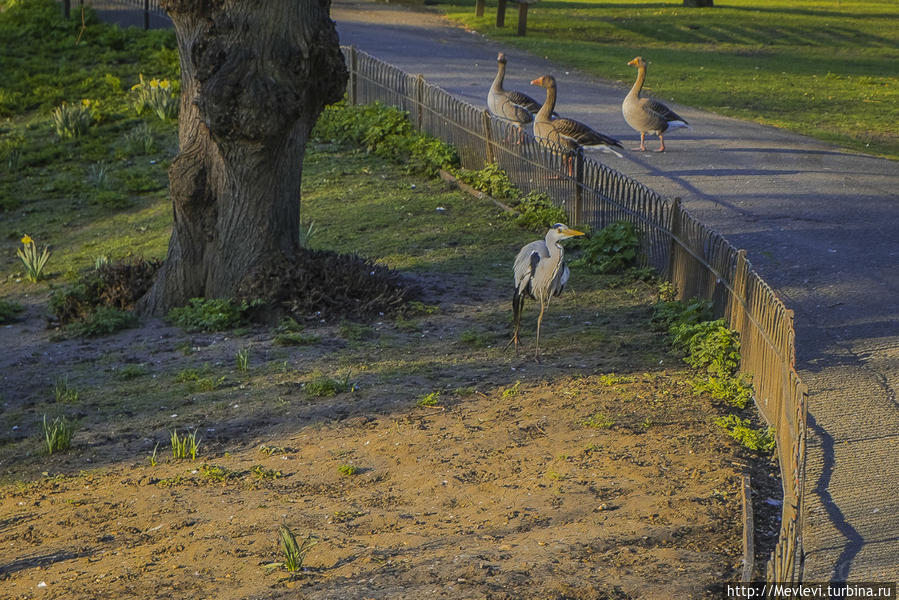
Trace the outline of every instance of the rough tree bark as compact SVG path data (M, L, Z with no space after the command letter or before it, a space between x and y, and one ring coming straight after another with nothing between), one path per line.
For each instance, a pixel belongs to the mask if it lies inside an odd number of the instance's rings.
M246 297L254 285L254 277L297 260L302 166L308 135L325 105L341 99L348 76L333 21L329 17L330 0L268 0L261 2L234 0L162 0L160 4L173 20L179 48L182 84L179 123L179 152L168 170L175 223L166 259L153 286L138 306L143 313L160 314L195 297L222 298Z

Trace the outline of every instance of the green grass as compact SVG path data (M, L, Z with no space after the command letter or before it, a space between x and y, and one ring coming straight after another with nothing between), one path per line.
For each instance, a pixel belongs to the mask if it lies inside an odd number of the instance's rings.
M582 0L543 0L529 9L527 37L516 36L514 4L508 11L505 29L495 28L495 4L489 4L483 18L474 17L474 0L442 0L437 6L451 18L493 38L600 77L630 85L637 73L625 63L640 54L650 62L645 89L660 99L788 129L843 146L895 159L899 158L899 123L894 112L899 100L899 76L895 67L899 54L899 4L892 0L805 0L800 3L783 0L716 0L714 8L685 8L681 2L651 2L632 0L605 3Z
M138 82L142 72L146 77L178 78L178 57L173 31L128 31L98 22L87 9L86 29L82 32L80 19L64 20L58 3L51 0L0 1L0 71L4 72L0 88L0 294L20 290L24 267L13 251L20 237L26 232L42 246L49 245L53 254L46 268L47 284L55 285L94 263L98 255L118 259L132 256L163 257L170 230L171 210L167 198L167 168L177 148L176 124L138 116L131 106L131 86ZM52 113L63 102L80 106L83 100L90 100L93 118L86 132L74 138L58 139Z

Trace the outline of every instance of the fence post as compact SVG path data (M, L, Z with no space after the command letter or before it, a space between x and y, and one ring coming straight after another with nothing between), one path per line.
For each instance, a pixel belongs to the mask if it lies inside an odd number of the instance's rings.
M486 108L482 113L482 120L484 132L484 136L486 145L486 164L495 163L495 155L494 153L490 122L491 118L489 111Z
M668 279L674 284L678 283L674 279L679 251L679 245L677 240L681 235L681 199L677 197L671 202L670 209L670 226L669 230L671 236L669 252ZM677 289L679 299L683 299L682 295L685 290Z
M143 20L144 24L144 29L149 31L150 27L150 13L149 0L144 0Z
M64 0L63 4L63 8L64 16L66 19L70 19L71 5L71 0Z
M354 45L350 47L350 62L349 85L349 100L351 105L355 105L358 104L357 90L357 83L358 79L357 70L357 50Z
M422 131L423 119L423 102L424 78L422 74L417 75L415 94L416 114L416 125L417 131Z
M575 223L583 223L583 193L584 171L584 159L583 148L579 146L575 159L575 193L573 214Z
M745 305L747 301L746 295L747 291L748 264L746 258L747 253L743 248L737 251L737 261L734 274L733 289L733 296L731 300L731 305L729 325L730 329L736 329L743 331L743 323L746 310Z

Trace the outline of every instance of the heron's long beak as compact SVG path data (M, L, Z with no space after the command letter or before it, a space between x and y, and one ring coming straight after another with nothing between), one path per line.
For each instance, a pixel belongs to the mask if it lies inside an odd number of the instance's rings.
M570 229L565 229L560 232L561 233L569 237L582 236L586 234L584 233L576 230Z

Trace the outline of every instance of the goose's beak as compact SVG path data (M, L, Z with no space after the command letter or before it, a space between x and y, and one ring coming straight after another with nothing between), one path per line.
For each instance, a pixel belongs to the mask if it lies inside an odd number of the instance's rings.
M541 77L531 81L530 84L533 85L542 86L543 84L543 77Z

